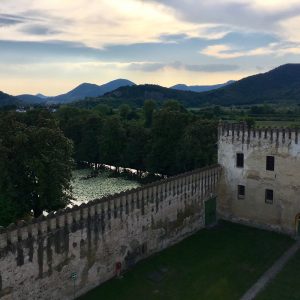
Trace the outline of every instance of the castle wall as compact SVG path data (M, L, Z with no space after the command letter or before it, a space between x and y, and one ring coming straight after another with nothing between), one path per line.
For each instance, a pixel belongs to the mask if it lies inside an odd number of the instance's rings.
M83 294L105 281L115 276L116 272L116 263L121 262L123 270L130 268L138 261L180 241L180 240L204 227L204 212L205 202L215 190L220 172L220 166L214 166L198 170L142 187L105 198L94 200L86 204L50 214L47 218L40 218L29 224L21 223L0 231L0 300L23 299L51 299L56 300L73 299L74 285L71 277L75 275L76 279L75 284L76 297Z
M223 168L222 175L218 189L218 212L221 217L233 221L240 222L293 235L296 233L296 215L300 213L300 143L298 131L286 129L263 129L249 130L244 126L225 124L219 127L218 157L219 163ZM266 171L266 156L274 156L275 160L275 167L274 171ZM236 153L244 153L244 167L240 168L236 167ZM265 189L273 190L273 204L265 203ZM238 185L245 185L245 195L244 199L238 199Z

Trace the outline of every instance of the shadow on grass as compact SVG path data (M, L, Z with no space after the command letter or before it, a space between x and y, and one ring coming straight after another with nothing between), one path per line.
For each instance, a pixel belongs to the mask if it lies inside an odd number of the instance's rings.
M124 274L123 278L109 281L80 298L82 300L94 300L98 299L113 300L119 299L126 300L140 299L147 300L157 299L166 300L177 300L181 299L196 300L228 300L239 299L243 294L293 242L288 236L221 221L215 228L202 230L178 244L163 251L139 263L131 270Z

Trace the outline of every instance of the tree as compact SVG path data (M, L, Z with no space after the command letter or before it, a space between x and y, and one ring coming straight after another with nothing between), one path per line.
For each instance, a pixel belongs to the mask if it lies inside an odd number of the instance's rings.
M2 213L1 225L6 225L11 222L30 214L32 210L36 218L44 211L56 210L65 206L68 202L70 197L72 170L73 163L72 158L72 142L65 137L52 116L47 111L41 111L28 114L19 115L15 113L2 114L0 120L0 209ZM3 214L7 215L3 219Z
M183 166L183 171L189 171L198 168L213 164L217 162L217 153L216 149L217 139L217 121L199 120L194 121L196 122L191 122L186 128L183 135L180 145L179 156Z
M180 173L182 169L181 167L182 163L179 159L178 154L178 150L180 147L180 142L185 128L188 123L188 114L178 111L172 111L168 109L163 109L158 112L154 116L152 132L151 150L148 159L148 165L147 169L153 173L159 173L165 175L172 175Z
M143 109L144 113L145 121L145 127L150 128L152 125L153 117L153 113L155 109L156 105L154 101L150 100L146 100L144 103Z
M150 138L150 131L139 124L139 123L134 122L130 124L128 124L127 130L127 134L125 151L123 161L124 161L123 166L133 168L137 170L139 175L141 175L141 171L146 171L146 161L148 146Z
M125 131L120 120L117 116L112 116L107 118L104 122L103 127L101 134L100 141L100 147L102 155L101 156L101 162L109 165L116 166L117 168L121 166L123 161L123 157L125 144Z
M119 108L119 112L120 116L123 120L128 120L128 118L131 112L131 108L130 106L126 104L122 104Z

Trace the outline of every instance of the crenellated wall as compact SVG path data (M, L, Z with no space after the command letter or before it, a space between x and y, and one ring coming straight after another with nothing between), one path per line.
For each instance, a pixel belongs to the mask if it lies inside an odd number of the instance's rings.
M300 210L300 147L299 136L300 132L296 129L285 128L277 129L268 128L256 129L249 129L243 124L220 124L219 129L218 156L218 162L223 168L222 177L218 189L218 209L219 213L222 218L263 228L282 232L292 235L299 234L300 226L299 222ZM266 166L267 156L272 156L274 159L274 170L267 170ZM244 157L244 167L237 167L236 160L237 153L242 153ZM245 193L244 197L238 196L238 185L245 187ZM266 190L273 190L273 200L270 201L266 199Z
M75 287L77 297L116 275L116 263L121 262L123 270L130 268L138 261L150 255L178 242L187 236L204 227L204 217L205 201L211 197L215 192L221 169L218 165L184 174L108 197L91 201L87 204L56 212L35 220L29 224L21 223L17 225L11 225L0 233L0 300L17 299L51 299L56 300L73 299L74 287L72 279L72 274L76 276Z

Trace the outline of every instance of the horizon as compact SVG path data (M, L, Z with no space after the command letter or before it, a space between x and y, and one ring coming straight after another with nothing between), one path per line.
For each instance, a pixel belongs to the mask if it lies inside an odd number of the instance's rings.
M262 1L256 0L218 0L213 2L206 0L179 1L175 0L125 0L120 3L116 0L91 0L88 5L82 0L60 2L56 0L47 3L35 0L3 0L0 4L0 25L2 29L0 36L0 54L2 58L0 73L0 90L11 95L43 93L48 96L63 94L84 82L100 85L119 78L127 79L137 84L157 84L168 88L176 84L197 85L211 85L224 83L230 80L238 80L255 74L262 73L289 62L294 63L300 62L300 31L297 26L300 21L300 5L297 0L288 0L284 2L267 0Z

